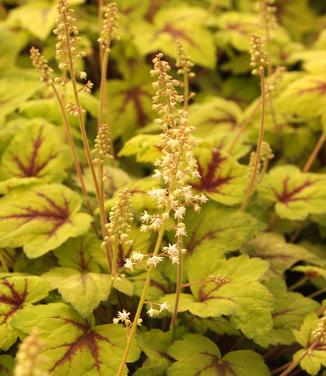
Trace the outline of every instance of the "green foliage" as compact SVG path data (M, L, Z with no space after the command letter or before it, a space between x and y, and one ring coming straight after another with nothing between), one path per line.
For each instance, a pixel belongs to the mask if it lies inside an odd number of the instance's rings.
M283 376L282 372L326 376L326 328L325 324L326 290L326 153L326 41L324 3L316 0L258 0L259 5L270 4L268 15L256 6L257 0L116 0L119 18L113 1L67 0L74 10L74 18L63 16L66 0L2 0L0 9L0 376L23 376L15 369L17 351L23 339L33 333L40 338L44 372L52 376L200 376ZM263 74L252 76L250 61L256 59L260 51L252 51L251 33L261 36L267 59ZM112 209L127 188L129 197L115 214L116 227L112 228ZM93 147L110 149L113 157L98 161ZM46 58L31 62L28 51L34 45ZM111 139L97 137L99 127L105 124ZM257 175L249 196L248 181L257 166ZM256 167L253 153L260 144L262 155ZM263 123L263 145L257 139ZM97 8L100 3L109 5L107 12ZM129 217L131 226L121 219Z

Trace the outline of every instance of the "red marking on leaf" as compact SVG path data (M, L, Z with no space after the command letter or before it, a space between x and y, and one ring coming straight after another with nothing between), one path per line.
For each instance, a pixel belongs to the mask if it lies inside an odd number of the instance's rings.
M44 128L44 126L40 126L39 132L37 136L33 142L32 152L29 159L26 164L16 155L11 155L12 159L17 165L22 174L18 177L33 177L40 176L41 171L45 168L50 161L57 157L57 152L51 152L49 156L41 163L38 162L39 151L42 144L44 140L42 136Z
M250 27L254 26L253 25L252 23L248 22L245 22L241 23L230 23L226 25L227 29L238 32L240 34L244 35L248 35L250 32ZM249 27L249 30L246 29L245 26Z
M289 190L288 185L290 177L288 175L283 182L283 189L281 193L277 192L273 187L272 189L274 193L277 198L277 200L285 204L295 201L304 201L308 199L309 198L299 197L294 197L301 192L306 188L313 185L313 182L312 182L308 180L304 183L303 183L292 190Z
M198 162L198 171L201 177L198 183L192 183L193 188L199 191L214 192L218 192L221 186L227 183L234 178L231 176L225 176L223 177L217 173L221 165L226 158L227 157L223 157L218 149L214 149L212 152L212 157L208 165L207 164L206 172L204 172L204 167Z
M303 89L302 89L299 91L299 95L306 93L311 93L315 92L319 94L320 95L325 95L326 93L326 81L323 81L316 79L314 81L316 84L316 86Z
M71 223L69 216L69 204L65 196L63 196L64 206L62 207L60 206L54 201L41 192L36 192L36 195L43 198L49 206L43 209L34 209L30 207L23 207L16 205L17 209L24 211L23 213L0 216L0 221L2 220L15 219L22 220L22 224L16 225L19 227L31 221L36 220L41 220L47 222L52 222L53 226L49 231L48 234L50 237L54 235L60 226L67 222Z
M22 292L17 291L15 288L13 283L12 283L7 279L3 279L0 283L8 289L10 293L10 297L4 294L0 295L0 303L3 303L7 305L11 306L11 309L6 313L0 315L1 316L3 317L3 322L2 320L1 324L6 323L11 316L17 311L22 308L23 305L26 299L28 291L28 283L26 278L24 288Z
M81 271L84 272L82 273L90 271L89 267L90 259L86 260L85 256L84 239L82 238L80 242L80 244L78 252L80 264Z
M151 98L151 93L150 93L138 86L135 86L125 91L121 91L119 94L124 96L124 100L121 106L118 111L118 113L123 113L130 102L132 103L135 109L137 116L137 121L140 126L144 126L146 124L148 120L148 116L145 111L142 104L141 99L142 95L146 97Z
M63 318L57 317L53 317L63 321L66 324L71 324L80 331L80 335L72 342L67 344L63 344L54 348L67 348L67 350L60 359L57 360L50 370L52 373L56 368L61 366L67 362L70 362L76 353L76 352L85 348L89 351L94 361L95 368L96 368L100 375L101 373L100 368L101 364L99 346L98 342L103 341L109 343L111 343L108 338L97 333L91 329L89 322L84 323L84 324L74 320Z
M163 33L167 33L171 35L171 36L174 40L178 39L182 41L182 40L190 44L192 47L196 48L200 47L197 44L184 30L176 28L172 23L167 23L163 28L154 35L153 40L154 41L159 35Z
M236 375L228 362L218 358L218 357L212 354L205 352L201 352L201 354L212 357L212 362L210 363L202 369L198 371L195 375L195 376L199 376L204 371L208 369L212 368L216 369L216 373L217 375L230 376L236 376Z

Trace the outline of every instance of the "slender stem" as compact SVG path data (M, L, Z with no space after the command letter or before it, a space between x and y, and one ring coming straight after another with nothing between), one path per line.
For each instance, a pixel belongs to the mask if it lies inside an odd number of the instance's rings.
M273 370L272 369L271 375L276 375L283 371L284 370L290 365L293 363L291 362L289 362L285 364Z
M253 168L247 188L243 202L241 207L241 211L245 211L249 203L250 198L253 192L256 183L259 166L261 153L261 149L264 138L264 133L265 111L266 94L265 91L265 78L263 70L260 74L261 88L261 100L260 125L258 138L256 150L256 154Z
M256 103L249 115L243 120L236 134L234 139L230 145L227 150L227 152L231 154L232 153L240 138L247 128L250 122L253 118L257 111L261 105L261 99L259 99Z
M183 268L183 254L181 249L179 249L179 261L177 269L177 277L176 294L173 312L170 327L174 330L176 326L177 317L180 299L180 293L181 295L183 284L182 286Z
M90 169L95 191L100 213L100 219L103 238L109 237L105 227L106 221L106 217L105 208L101 205L100 194L100 190L91 154L91 152L85 127L81 106L79 98L76 79L71 51L70 36L67 25L68 25L67 19L65 15L65 20L64 24L67 43L67 52L69 64L69 71L72 84L75 101L77 107L79 123L82 139L86 155L87 162ZM105 242L108 259L112 260L112 252L110 244L110 240L109 242ZM110 269L110 264L108 266Z
M310 352L315 348L318 346L320 338L317 338L309 347L296 361L292 361L290 365L285 369L286 370L279 375L281 376L286 376L290 374L300 363L308 354Z
M118 370L116 376L122 376L123 372L127 359L136 331L138 325L138 321L140 317L143 307L145 303L145 299L149 288L153 269L154 267L151 265L148 269L145 282L143 288L140 299L131 329L128 337L127 342L123 356ZM165 230L165 224L163 223L160 229L158 236L153 254L153 257L157 255L160 249L161 244Z
M101 31L103 18L103 14L104 0L98 0L98 15L99 27L99 31ZM99 49L100 65L102 65L103 53L101 46L99 44Z
M291 286L290 285L289 291L293 291L302 286L307 282L309 281L309 278L305 276L301 278L295 283Z
M112 266L112 275L117 275L117 269L118 251L118 240L116 239L113 243L113 249Z
M310 298L314 298L326 292L326 287L322 288L313 293L308 296Z
M67 140L71 150L73 158L75 170L80 182L82 191L89 211L92 216L94 211L84 180L80 161L75 143L73 139L72 133L70 127L69 122L65 108L62 99L59 94L54 84L51 84L51 87L55 95L59 105L63 121L65 131ZM97 232L95 221L94 223L96 234Z
M320 137L318 141L310 155L303 169L303 172L305 172L309 171L317 156L322 147L325 142L326 138L326 133L324 132L323 132Z

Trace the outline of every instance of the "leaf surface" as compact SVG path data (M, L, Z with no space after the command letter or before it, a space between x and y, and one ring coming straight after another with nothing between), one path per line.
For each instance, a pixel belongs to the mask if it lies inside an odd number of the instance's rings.
M29 189L18 189L11 192L0 200L0 245L6 247L18 247L23 246L28 257L33 258L38 257L53 249L57 248L69 238L78 236L84 233L88 230L92 218L87 214L78 212L81 204L80 197L68 188L59 184L40 185Z
M45 306L37 306L20 313L15 319L15 327L21 331L29 334L33 328L37 328L44 343L44 355L47 359L46 368L53 376L74 376L78 375L93 376L115 376L120 363L126 340L126 331L122 326L110 324L95 326L92 319L87 320L82 318L70 307L62 303L52 303ZM127 362L135 362L139 356L139 351L136 345L133 343ZM125 368L123 375L127 374L127 369Z
M198 334L186 334L183 339L175 342L169 349L169 354L177 361L168 369L167 376L204 376L208 375L227 376L251 376L255 375L264 376L270 375L268 369L260 355L251 350L242 350L230 352L222 357L219 349L212 341L205 337Z
M0 281L0 348L6 350L14 344L19 334L16 329L12 325L12 320L18 312L22 311L32 304L46 297L50 289L50 287L47 282L36 276L14 276L6 278L1 278Z

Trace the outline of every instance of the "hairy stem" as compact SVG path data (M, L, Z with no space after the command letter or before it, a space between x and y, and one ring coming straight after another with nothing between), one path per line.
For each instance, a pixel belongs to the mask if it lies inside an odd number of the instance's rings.
M264 133L265 111L266 94L265 91L265 79L264 72L260 72L261 90L261 99L260 104L261 102L260 123L259 132L256 150L256 154L253 169L249 181L241 208L241 211L245 211L248 205L256 183L261 153L261 149L264 138Z
M82 191L90 214L93 216L94 210L87 190L84 179L80 161L75 143L72 134L70 127L69 122L65 108L61 97L54 84L51 84L51 87L55 95L59 105L63 121L67 141L71 150L73 158L75 170L80 182ZM96 234L97 231L95 222L93 222L94 227Z
M138 325L138 321L140 317L143 307L145 303L145 299L149 288L153 269L154 268L151 264L148 269L145 282L143 288L140 299L130 332L128 336L126 345L122 359L118 370L116 376L121 376L123 372L132 343L135 336L136 330ZM161 244L165 230L165 224L163 223L158 234L157 240L153 254L153 256L157 256L160 249Z
M67 19L65 19L65 31L67 43L67 50L69 65L69 71L72 84L75 101L77 107L79 124L83 143L87 161L90 169L93 182L95 190L97 201L99 206L100 218L102 233L103 238L106 238L108 235L105 228L106 221L106 217L105 208L101 205L100 194L100 190L91 154L91 152L85 127L81 106L79 98L76 79L71 50L70 37L67 25L68 25ZM109 242L105 242L106 244L106 250L108 259L112 261L112 251ZM110 264L108 266L110 269Z
M182 245L181 243L179 250L179 262L177 268L177 277L176 294L173 312L170 327L174 330L176 326L177 317L180 299L180 293L181 295L183 284L182 286L183 268L183 258L182 249Z

